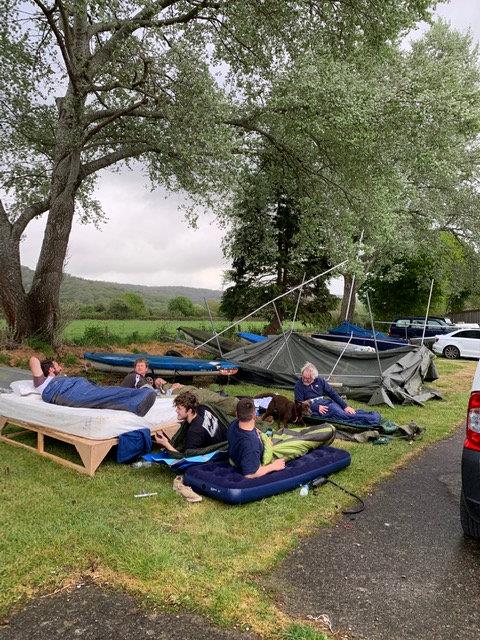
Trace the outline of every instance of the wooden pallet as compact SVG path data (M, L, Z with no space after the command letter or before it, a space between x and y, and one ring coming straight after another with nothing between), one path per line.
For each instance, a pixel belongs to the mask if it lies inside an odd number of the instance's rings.
M114 445L118 444L118 437L100 440L94 440L66 433L53 428L46 427L32 423L0 416L0 440L7 443L26 448L54 461L62 465L93 477L96 470ZM44 447L44 436L73 445L79 454L82 464L76 463L46 451ZM35 432L37 436L36 446L32 446L14 439L27 432ZM176 422L150 429L152 433L161 428L170 438L178 428L178 423ZM7 424L18 427L20 431L4 433L4 429Z

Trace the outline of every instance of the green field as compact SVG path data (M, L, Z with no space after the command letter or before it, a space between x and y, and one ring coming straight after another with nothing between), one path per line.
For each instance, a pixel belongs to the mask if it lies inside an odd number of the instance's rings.
M122 588L139 597L145 606L183 609L203 614L218 624L256 631L263 638L319 640L325 636L309 628L308 623L291 620L280 609L274 587L265 588L269 572L298 542L299 537L330 524L350 500L330 484L302 499L296 491L239 507L228 506L208 499L190 505L172 491L173 474L169 470L155 467L136 469L106 459L93 479L83 476L23 449L0 443L2 535L0 541L0 611L4 614L33 594L50 592L86 575ZM464 419L475 362L438 360L440 379L435 386L444 393L444 401L429 401L425 407L402 406L381 409L384 416L402 424L413 420L427 428L423 439L410 444L402 439L380 447L339 441L336 445L350 450L353 464L336 476L337 481L352 491L364 495L378 482L430 444L447 436ZM228 392L242 395L266 390L249 386L226 386ZM135 499L134 495L142 491L158 493L149 499Z
M106 330L112 334L124 337L130 335L135 332L142 336L153 336L164 333L175 337L178 326L182 326L210 331L212 330L212 324L207 320L160 320L156 321L152 320L74 320L69 323L64 332L64 336L66 340L72 340L80 337L84 334L86 329L93 327L102 330ZM241 324L242 330L247 330L260 331L265 325L265 321L254 321ZM215 330L218 332L232 324L223 320L218 320L214 322Z
M207 320L183 320L178 320L75 320L70 322L65 329L64 334L66 340L71 340L82 336L87 328L92 327L108 331L113 334L121 336L126 336L136 332L142 336L152 336L164 332L169 335L175 336L178 327L182 326L204 330L212 332L212 324ZM246 331L259 332L266 326L266 320L248 320L240 324L236 324L229 333L237 331ZM218 333L233 323L224 320L214 320L214 328ZM305 330L306 326L298 321L294 327L298 330ZM291 323L285 325L285 329L291 329Z

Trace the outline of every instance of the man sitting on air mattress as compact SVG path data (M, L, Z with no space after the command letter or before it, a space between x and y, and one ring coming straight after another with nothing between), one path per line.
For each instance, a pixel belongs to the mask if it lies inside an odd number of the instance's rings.
M311 450L321 446L331 444L335 436L335 428L331 425L325 424L320 427L314 426L305 428L283 429L275 433L271 439L256 428L255 419L256 410L253 400L249 398L243 398L238 401L236 411L237 419L230 424L227 434L229 456L231 461L246 478L257 478L272 472L283 469L287 460L299 457Z

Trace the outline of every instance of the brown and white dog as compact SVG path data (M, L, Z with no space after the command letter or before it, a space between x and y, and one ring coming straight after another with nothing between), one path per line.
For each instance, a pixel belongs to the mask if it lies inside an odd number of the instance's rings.
M290 423L298 425L304 425L303 416L304 410L302 402L294 402L281 395L274 395L271 400L267 408L266 412L261 415L261 419L268 422L271 418L280 423L285 427Z

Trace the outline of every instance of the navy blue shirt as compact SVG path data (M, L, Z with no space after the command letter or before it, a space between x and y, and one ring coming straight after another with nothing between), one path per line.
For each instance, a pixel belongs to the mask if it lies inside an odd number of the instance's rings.
M294 390L295 400L302 402L302 401L316 399L320 397L327 396L339 405L343 409L348 406L347 404L340 396L332 386L321 377L317 377L310 385L305 385L301 378L296 382Z
M264 449L263 443L256 429L250 430L244 430L239 427L238 420L234 420L230 425L227 432L228 446L229 457L244 476L245 475L253 474L260 468Z

